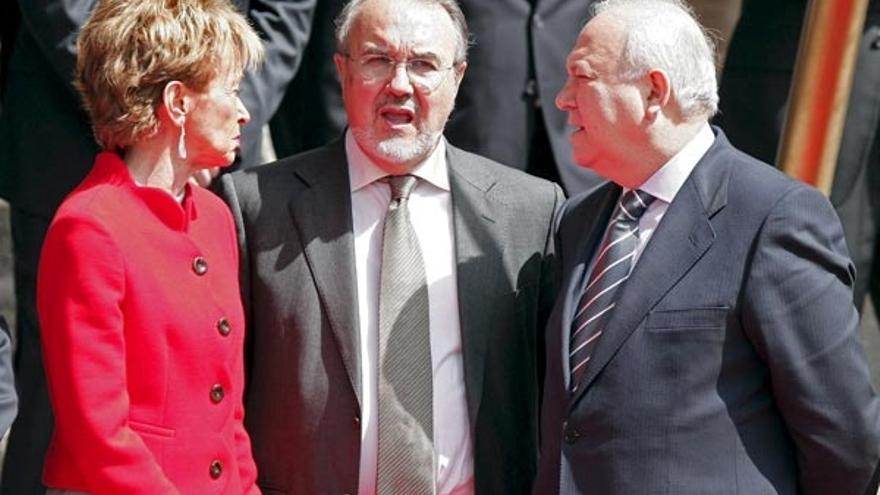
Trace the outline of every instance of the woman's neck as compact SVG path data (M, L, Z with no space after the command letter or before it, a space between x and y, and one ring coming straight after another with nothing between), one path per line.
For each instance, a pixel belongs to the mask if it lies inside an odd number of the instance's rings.
M194 172L187 163L176 156L174 146L159 146L155 139L149 139L130 146L124 153L123 158L133 179L138 185L158 188L164 190L175 197L180 197L183 193L185 185Z

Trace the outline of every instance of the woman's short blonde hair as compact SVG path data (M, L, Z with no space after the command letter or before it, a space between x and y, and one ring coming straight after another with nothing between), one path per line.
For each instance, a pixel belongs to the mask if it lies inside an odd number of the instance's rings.
M165 86L169 81L180 81L195 91L204 91L216 77L242 74L244 70L254 68L262 61L263 43L248 23L227 0L99 0L91 16L79 33L77 43L78 54L75 81L91 119L96 138L104 149L120 150L157 132L159 124L155 111L162 100Z

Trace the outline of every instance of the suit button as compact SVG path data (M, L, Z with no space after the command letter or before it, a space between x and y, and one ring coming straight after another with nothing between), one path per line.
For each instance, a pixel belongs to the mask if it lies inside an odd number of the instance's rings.
M220 460L215 459L210 463L209 473L212 479L218 479L222 474L223 470L223 466Z
M536 28L542 28L544 24L543 20L538 14L534 15L532 20L533 24Z
M216 404L220 403L223 399L225 394L224 388L220 384L216 384L211 387L210 395L211 401Z
M354 419L354 424L356 425L360 425L360 420L359 416L356 416L352 419Z
M220 317L217 323L217 329L221 336L228 336L231 332L232 328L230 323L226 317Z
M192 268L194 273L200 276L204 275L207 271L208 267L207 262L202 256L196 256L193 260L192 264Z
M566 427L564 431L564 441L568 444L574 444L581 436L580 432L573 428L567 428L567 422L565 422Z

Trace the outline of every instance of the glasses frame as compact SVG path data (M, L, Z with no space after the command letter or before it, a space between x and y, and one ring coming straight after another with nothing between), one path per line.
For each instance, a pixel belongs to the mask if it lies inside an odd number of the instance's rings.
M367 54L356 57L347 52L340 52L341 56L354 63L361 78L369 82L386 82L392 80L395 76L399 66L404 65L406 77L409 82L413 87L425 92L429 93L437 90L441 85L447 72L460 66L461 62L454 62L448 66L436 69L435 71L438 75L436 82L432 85L428 85L418 76L414 77L410 72L410 63L414 60L399 60L395 59L389 55L378 53ZM374 75L366 73L364 59L369 56L378 57L387 57L392 63L388 65L388 72L384 76L378 77Z

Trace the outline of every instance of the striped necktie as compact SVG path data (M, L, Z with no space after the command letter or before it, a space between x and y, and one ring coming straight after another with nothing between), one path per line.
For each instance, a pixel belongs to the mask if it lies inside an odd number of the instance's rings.
M615 210L615 214L602 242L587 283L582 293L570 332L569 355L571 375L570 385L572 392L577 391L591 357L602 334L609 316L615 305L616 295L629 277L638 246L638 220L650 204L655 198L644 192L636 190L630 190L620 198Z

